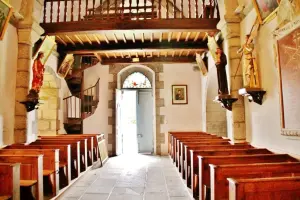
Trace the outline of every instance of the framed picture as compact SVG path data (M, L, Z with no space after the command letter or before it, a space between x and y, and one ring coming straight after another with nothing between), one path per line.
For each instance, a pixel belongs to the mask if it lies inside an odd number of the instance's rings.
M258 18L261 24L265 23L267 21L273 17L276 12L280 2L280 0L252 0L253 2L254 7L256 11Z
M59 68L58 67L58 72L57 72L60 77L65 78L67 75L73 64L75 59L74 58L73 54L67 54L61 64Z
M7 3L5 2L6 1L0 0L0 40L4 39L3 38L8 25L10 17L11 17L13 8Z
M187 85L172 85L172 104L188 104L188 100Z
M281 34L277 38L278 67L279 77L280 100L281 122L281 134L287 136L300 136L300 120L299 122L300 114L300 106L299 102L300 94L297 90L299 88L300 80L300 66L299 62L300 40L300 21L288 24L282 28ZM299 23L296 25L294 24Z
M55 36L46 36L43 40L39 47L38 46L38 50L34 53L33 58L34 61L38 54L38 52L42 52L44 53L44 57L41 60L41 61L44 66L52 52L55 47L56 43L55 40Z

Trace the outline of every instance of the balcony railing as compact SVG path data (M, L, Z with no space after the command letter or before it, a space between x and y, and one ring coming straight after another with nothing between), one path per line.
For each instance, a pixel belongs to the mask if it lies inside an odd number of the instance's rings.
M44 9L43 24L85 21L98 20L109 21L113 20L117 21L136 20L171 19L219 19L220 17L217 0L139 0L130 0L125 2L125 0L44 0Z

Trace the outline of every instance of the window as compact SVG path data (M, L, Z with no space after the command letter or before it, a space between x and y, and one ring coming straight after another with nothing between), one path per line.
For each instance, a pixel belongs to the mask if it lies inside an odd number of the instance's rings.
M123 88L151 88L151 84L149 80L146 76L139 72L134 72L126 78L123 84Z

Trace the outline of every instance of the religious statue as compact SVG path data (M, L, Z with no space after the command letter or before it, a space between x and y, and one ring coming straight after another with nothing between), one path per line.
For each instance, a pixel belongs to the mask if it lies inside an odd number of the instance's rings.
M217 48L216 53L216 58L215 62L217 70L218 82L218 94L221 95L226 95L230 94L228 92L227 78L226 71L227 60L226 56L221 48Z
M253 56L254 46L252 38L250 38L250 35L246 35L246 41L244 45L238 50L238 53L243 53L243 73L244 87L249 88L258 88L260 87L258 73L257 65Z
M33 71L33 76L32 85L28 95L26 101L20 102L25 105L28 112L34 110L39 102L39 96L40 88L42 87L43 83L43 77L45 68L41 61L41 60L44 56L44 54L43 52L39 52L37 57L34 61L32 69Z

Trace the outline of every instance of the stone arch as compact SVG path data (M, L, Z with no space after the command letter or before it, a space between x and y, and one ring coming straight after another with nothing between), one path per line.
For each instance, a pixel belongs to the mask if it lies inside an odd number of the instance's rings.
M209 72L207 76L206 83L206 99L203 101L206 101L204 105L207 105L205 106L206 114L206 130L208 133L212 133L216 134L220 136L227 136L227 122L226 111L225 109L221 107L219 103L213 102L214 98L218 95L218 88L217 71L213 60L211 56L209 56Z
M154 128L154 153L160 156L161 152L161 147L165 142L165 134L161 132L161 127L163 123L164 125L164 120L165 116L161 114L160 109L162 107L164 107L164 98L161 98L160 89L164 89L164 82L159 80L163 72L163 64L147 64L147 66L138 64L128 66L123 64L117 64L109 67L109 73L111 77L111 81L109 83L109 94L111 98L108 103L108 107L111 114L108 118L108 122L109 128L112 131L108 133L108 146L110 155L115 155L116 149L116 142L115 121L116 123L115 114L115 91L117 88L121 89L121 80L125 80L127 76L136 70L144 74L150 74L146 75L150 80L152 85L155 103L154 102L155 107L154 114L156 118L156 122Z
M60 83L58 77L57 79L56 74L52 68L48 66L47 65L44 73L43 86L41 87L40 94L39 93L41 105L39 106L38 115L38 135L56 135L58 130L59 130L59 123L60 125L58 114L59 106L60 108L59 101L59 87Z

